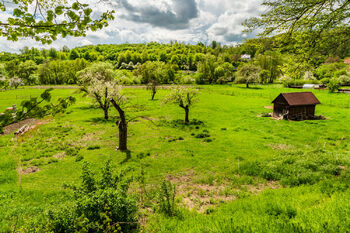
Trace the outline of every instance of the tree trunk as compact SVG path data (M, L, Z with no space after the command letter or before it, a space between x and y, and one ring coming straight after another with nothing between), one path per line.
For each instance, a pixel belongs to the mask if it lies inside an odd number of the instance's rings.
M104 109L104 116L105 120L108 120L109 118L108 108L106 109Z
M246 83L246 88L249 88L249 83Z
M156 91L152 91L152 99L153 101L156 94Z
M124 151L128 150L127 149L127 122L125 117L125 113L121 108L117 102L116 103L114 99L111 99L111 102L118 112L120 117L120 120L117 124L119 131L119 150Z
M119 131L119 150L124 151L128 150L127 149L127 124L125 120L121 120L118 125Z
M185 122L186 124L189 123L189 108L187 107L185 107Z

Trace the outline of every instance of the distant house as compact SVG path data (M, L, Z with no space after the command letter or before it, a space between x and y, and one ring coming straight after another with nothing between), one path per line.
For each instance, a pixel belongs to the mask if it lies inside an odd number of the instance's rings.
M349 64L350 66L350 59L348 58L346 59L344 59L344 63L347 64Z
M242 56L241 54L241 59L244 60L249 60L247 61L251 60L251 55L247 54L243 54Z
M282 118L292 120L310 120L315 118L315 109L316 105L321 104L320 102L312 92L297 92L295 93L282 93L272 102L274 105L273 111L274 110L273 116L277 118Z

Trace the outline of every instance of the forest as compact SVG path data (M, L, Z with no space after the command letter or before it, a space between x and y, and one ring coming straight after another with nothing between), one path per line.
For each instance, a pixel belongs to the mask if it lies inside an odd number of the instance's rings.
M333 44L328 44L325 40L324 49L319 52L309 53L298 47L299 41L294 41L285 46L281 35L272 38L258 39L250 39L238 46L223 46L215 41L208 45L200 43L196 45L187 45L183 43L173 42L169 44L160 44L155 42L144 44L101 45L80 47L72 49L65 47L60 50L52 48L50 50L24 47L19 53L3 53L1 57L1 65L0 72L2 79L1 84L3 88L17 87L23 85L29 86L34 85L77 85L78 81L77 73L93 63L110 63L115 71L115 80L122 85L146 85L155 80L160 84L225 84L229 82L242 83L257 83L261 84L282 83L286 86L298 86L308 83L320 84L332 86L332 91L336 91L341 86L350 85L349 71L348 66L344 61L349 53L349 45L345 43L333 50ZM247 72L253 74L248 77L242 74ZM249 55L249 59L242 57L244 55Z
M48 50L24 47L18 54L8 53L3 53L1 57L1 73L2 79L1 84L3 88L17 87L23 85L29 86L34 85L73 85L78 84L77 73L93 63L102 62L111 64L116 72L115 78L118 83L124 85L147 85L154 79L160 84L227 84L228 82L269 84L270 83L282 83L286 86L299 86L305 83L328 84L336 87L350 85L348 65L343 62L349 49L346 43L342 47L338 47L336 51L331 50L332 44L325 46L325 52L309 54L294 48L290 44L286 46L276 37L263 39L250 39L238 46L222 46L214 41L208 46L201 43L196 45L187 45L183 43L174 42L170 44L159 44L154 42L146 44L100 45L70 49L66 46L60 50L52 48ZM248 72L255 74L248 78L241 73ZM250 55L250 59L242 59L242 55ZM296 40L293 44L299 44Z

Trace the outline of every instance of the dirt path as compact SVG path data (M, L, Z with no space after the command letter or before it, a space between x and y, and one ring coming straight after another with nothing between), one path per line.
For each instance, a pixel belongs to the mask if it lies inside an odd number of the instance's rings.
M31 126L36 124L39 123L39 120L35 119L27 119L20 122L9 125L4 127L3 132L4 130L4 135L7 135L13 133L17 130L24 126L24 125L28 125Z

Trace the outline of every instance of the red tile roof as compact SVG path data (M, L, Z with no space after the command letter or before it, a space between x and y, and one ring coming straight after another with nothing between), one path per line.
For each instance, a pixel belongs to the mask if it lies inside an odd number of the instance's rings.
M297 92L293 93L281 93L280 96L282 96L287 102L289 106L295 106L310 105L314 105L321 104L320 102L312 92ZM272 102L274 103L277 99L278 97Z

